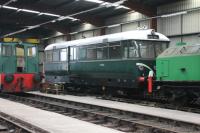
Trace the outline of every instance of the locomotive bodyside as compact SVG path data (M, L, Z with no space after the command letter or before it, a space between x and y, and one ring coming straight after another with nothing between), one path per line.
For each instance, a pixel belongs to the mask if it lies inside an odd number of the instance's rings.
M181 100L187 102L196 99L200 98L200 68L199 70L200 62L200 44L195 44L197 45L186 45L178 46L171 47L166 50L160 55L158 57L156 61L157 73L157 79L154 86L158 86L161 93L161 94L170 98L173 100Z
M177 46L168 48L166 51L159 56L158 57L156 62L157 70L157 80L162 81L200 81L200 72L199 68L200 64L200 45L185 45L183 46Z
M39 71L38 64L38 56L37 47L35 44L25 43L17 43L13 42L6 43L4 42L0 44L1 49L0 62L0 69L1 77L0 75L1 91L4 92L25 92L33 90L39 85L40 79L41 78L38 72Z
M154 62L152 59L146 60L137 59L135 60L131 59L127 60L128 59L123 60L119 60L115 59L116 60L93 61L77 62L71 63L71 80L72 84L90 86L103 86L119 88L138 88L138 84L139 85L137 81L139 76L147 76L149 71L143 68L140 70L136 64L137 62L141 62L147 64L152 67L156 64Z

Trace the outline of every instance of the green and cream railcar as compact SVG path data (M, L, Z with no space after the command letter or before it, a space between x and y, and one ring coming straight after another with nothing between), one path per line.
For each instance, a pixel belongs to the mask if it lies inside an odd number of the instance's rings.
M92 88L99 86L101 88L118 88L123 89L127 88L131 89L138 88L138 78L141 77L148 76L149 70L143 66L138 66L137 63L142 63L147 65L154 69L155 65L155 58L168 47L169 39L165 36L152 30L134 30L136 31L131 31L107 35L96 37L87 38L78 40L71 41L52 44L46 47L45 51L46 55L45 71L46 77L47 82L59 83L63 83L77 86L81 87L86 86L96 86Z

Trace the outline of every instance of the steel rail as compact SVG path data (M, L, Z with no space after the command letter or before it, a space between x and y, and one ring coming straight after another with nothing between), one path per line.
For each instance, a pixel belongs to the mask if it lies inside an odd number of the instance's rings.
M27 96L21 96L5 94L1 94L1 97L11 100L15 101L31 106L45 110L46 110L58 113L72 117L82 120L112 128L118 130L126 132L135 132L158 133L185 133L189 132L192 133L196 133L200 132L200 125L193 124L175 120L152 116L144 114L136 113L124 110L115 109L106 107L88 104L71 101L38 95L32 94L26 97Z
M26 122L21 120L17 118L2 112L0 112L0 125L4 127L5 127L4 132L8 132L9 133L13 132L18 133L50 133L38 127Z

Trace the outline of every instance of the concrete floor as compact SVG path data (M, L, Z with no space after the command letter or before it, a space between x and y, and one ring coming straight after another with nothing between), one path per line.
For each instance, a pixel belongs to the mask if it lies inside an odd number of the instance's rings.
M144 106L139 105L135 104L126 103L113 101L98 99L94 98L96 97L80 96L64 95L60 95L46 94L38 92L32 92L30 93L37 94L52 97L74 101L78 102L87 103L95 105L107 107L112 108L129 111L139 113L155 116L157 116L165 118L177 120L185 122L194 123L200 125L200 114L174 110L168 109L159 108Z
M69 117L59 114L42 110L24 105L19 103L17 103L3 99L0 98L0 111L13 116L22 120L28 122L32 124L48 131L52 133L122 133L122 132L112 129L97 125L83 121L73 118Z

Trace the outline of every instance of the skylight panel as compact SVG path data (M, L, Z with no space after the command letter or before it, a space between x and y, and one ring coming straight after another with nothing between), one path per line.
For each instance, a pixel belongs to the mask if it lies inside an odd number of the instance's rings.
M105 2L101 0L100 0L84 0L86 1L96 3L101 4Z

